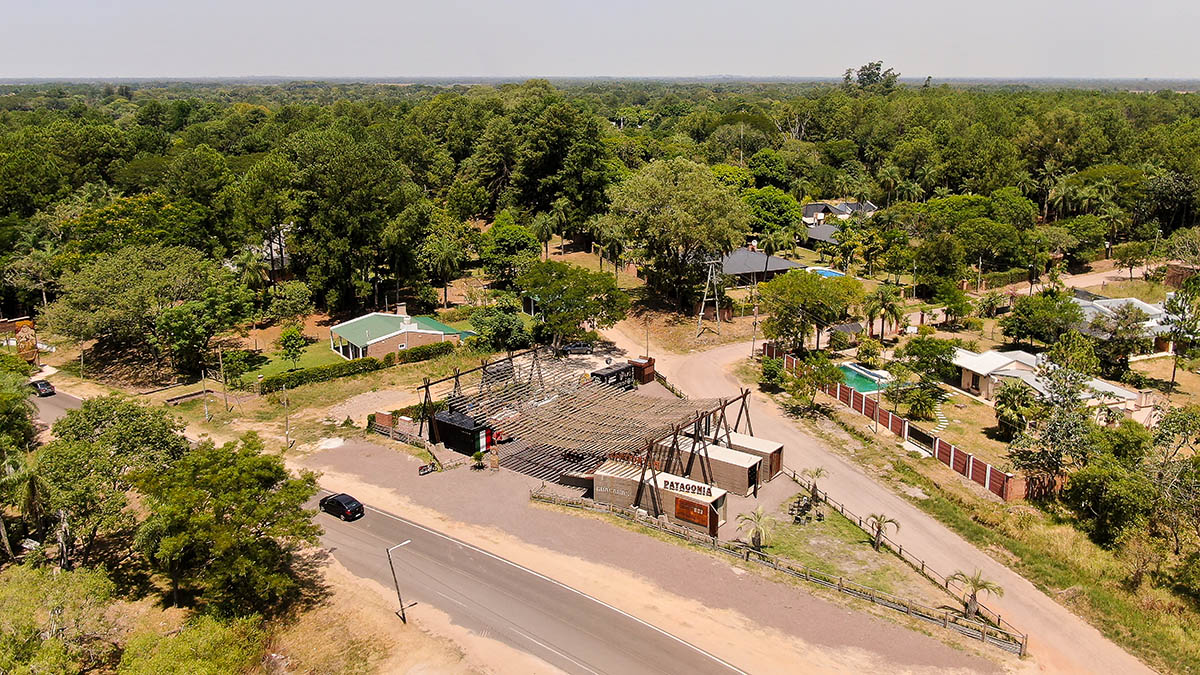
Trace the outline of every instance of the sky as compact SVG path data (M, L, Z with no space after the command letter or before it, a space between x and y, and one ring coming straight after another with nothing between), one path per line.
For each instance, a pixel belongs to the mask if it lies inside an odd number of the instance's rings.
M572 2L547 0L191 0L1 0L0 5L0 78L169 78L278 76L303 78L404 77L683 77L728 75L754 77L838 77L848 67L879 59L909 78L1200 78L1200 2L1189 0L1011 0L997 3L972 0L811 1L807 0L581 0Z

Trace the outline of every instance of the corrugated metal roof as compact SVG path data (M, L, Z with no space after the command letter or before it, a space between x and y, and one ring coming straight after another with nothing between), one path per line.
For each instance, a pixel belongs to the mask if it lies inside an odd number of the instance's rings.
M803 265L775 256L769 256L759 251L752 251L747 248L740 248L722 257L722 272L727 275L738 275L756 273L762 273L764 269L768 272L776 272L805 267Z
M469 335L468 331L460 331L430 317L420 316L411 316L377 312L364 315L332 327L331 332L344 340L357 346L362 347L391 335L412 331L422 331L464 336Z

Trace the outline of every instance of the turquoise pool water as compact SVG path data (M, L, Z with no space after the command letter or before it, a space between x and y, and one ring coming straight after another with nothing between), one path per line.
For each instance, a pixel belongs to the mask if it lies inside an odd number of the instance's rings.
M828 269L815 269L814 272L824 277L841 277L845 275L841 272L836 271Z
M844 375L843 384L865 394L875 392L881 388L877 380L867 376L857 370L845 365L840 365L839 369L843 371Z

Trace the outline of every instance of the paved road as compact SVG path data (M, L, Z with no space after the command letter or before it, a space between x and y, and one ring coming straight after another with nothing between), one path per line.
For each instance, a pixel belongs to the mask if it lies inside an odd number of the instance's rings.
M1006 592L1002 598L988 597L986 603L1021 630L1029 633L1029 651L1045 671L1057 672L1151 673L1145 665L1030 583L864 472L863 468L800 429L771 400L757 394L750 400L754 434L785 443L784 464L796 470L823 465L829 475L821 480L823 488L857 514L884 512L902 523L902 529L890 536L944 575L957 570L982 570L985 577L1000 584ZM741 385L729 371L732 365L749 355L750 343L745 342L684 355L656 353L656 368L691 397L727 397L736 393ZM611 330L606 335L630 353L641 351L637 339Z
M59 392L51 396L45 397L30 397L38 411L38 419L47 424L51 425L69 410L78 409L83 402L80 398L61 392Z
M426 603L446 613L455 623L535 656L568 673L742 673L739 669L667 633L602 602L516 564L392 514L369 507L366 516L348 524L322 513L317 519L326 530L321 542L351 573L392 587L393 582L384 550L408 539L412 542L392 552L405 604L415 601L419 604L408 610L409 616L418 615Z

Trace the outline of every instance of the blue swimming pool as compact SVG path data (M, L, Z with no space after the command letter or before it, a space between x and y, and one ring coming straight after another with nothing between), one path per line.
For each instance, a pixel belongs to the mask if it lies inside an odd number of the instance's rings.
M866 394L873 393L881 389L881 378L873 376L861 369L855 367L849 364L843 364L838 367L844 374L843 384L852 388L861 393Z
M824 268L817 268L810 270L817 274L826 277L840 277L845 276L844 273L835 270Z

